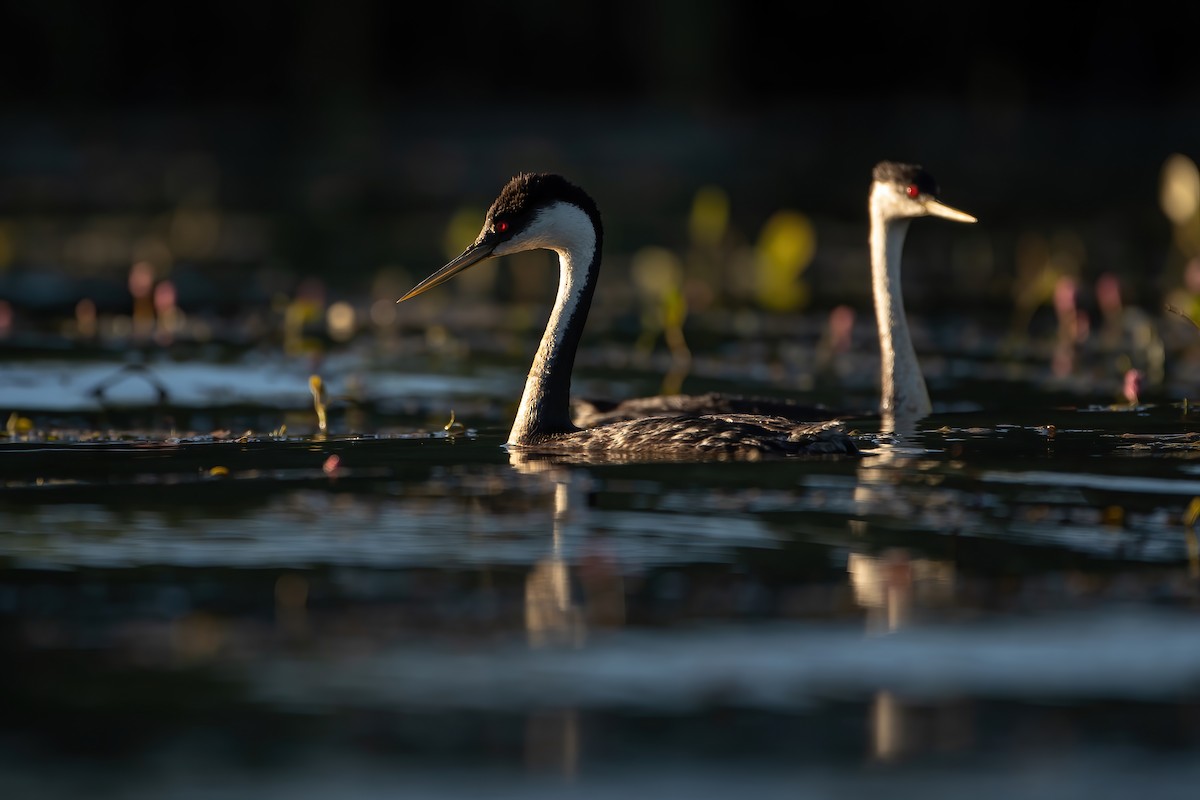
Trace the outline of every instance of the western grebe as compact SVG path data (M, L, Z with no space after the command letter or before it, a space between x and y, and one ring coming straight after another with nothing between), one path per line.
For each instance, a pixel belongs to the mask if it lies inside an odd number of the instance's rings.
M910 335L900 282L902 248L910 221L921 216L936 216L960 222L975 223L977 218L940 201L936 180L920 165L883 160L874 167L868 205L870 226L869 238L872 285L881 357L881 392L879 409L886 428L913 423L932 412L928 391ZM833 410L782 400L713 393L701 395L664 395L609 402L577 399L574 406L576 422L585 427L653 415L721 413L748 413L776 415L806 421L858 417Z
M778 416L743 414L695 414L627 420L581 429L573 423L570 413L570 383L575 357L596 286L602 256L603 231L599 210L589 194L559 174L522 172L507 183L489 209L478 237L464 252L413 288L396 302L404 302L443 283L464 270L487 259L534 249L549 249L559 256L559 282L555 301L531 367L507 443L509 447L560 452L613 451L620 460L712 458L756 458L766 454L791 455L859 454L858 446L837 420L808 424Z

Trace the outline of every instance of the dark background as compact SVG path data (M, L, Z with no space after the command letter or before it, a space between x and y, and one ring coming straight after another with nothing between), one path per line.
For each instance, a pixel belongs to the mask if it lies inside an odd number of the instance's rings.
M313 275L345 294L369 292L383 269L399 269L399 284L436 268L448 251L446 222L458 208L483 209L508 176L523 169L559 169L590 189L605 212L609 264L643 244L686 245L686 210L698 186L721 185L731 196L733 224L749 240L773 210L795 206L815 218L820 243L813 268L817 302L864 295L865 274L839 285L845 250L865 247L865 197L871 166L882 157L921 161L938 177L946 200L981 217L980 227L948 233L946 224L913 226L912 303L1010 303L1021 237L1072 235L1082 243L1084 278L1115 271L1148 303L1169 287L1170 230L1156 200L1162 161L1174 151L1200 156L1200 68L1194 44L1200 16L1196 4L1139 4L1111 14L1069 4L761 4L737 2L416 4L351 0L337 3L10 3L5 6L0 91L0 288L13 303L73 304L78 278L123 280L131 259L148 258L197 303L247 303ZM171 220L219 220L220 235L192 247ZM946 241L987 249L964 275ZM56 279L30 294L29 273Z
M302 116L320 116L330 107L372 106L381 109L415 103L484 105L606 100L755 112L775 104L860 100L901 103L913 100L1050 107L1122 104L1144 109L1194 105L1200 99L1193 33L1200 13L1189 3L1147 3L1124 6L1120 13L1085 13L1068 3L1000 3L891 5L709 2L562 2L456 3L423 6L367 0L276 3L98 3L62 1L7 5L4 100L11 106L40 110L104 111L239 106L292 111Z

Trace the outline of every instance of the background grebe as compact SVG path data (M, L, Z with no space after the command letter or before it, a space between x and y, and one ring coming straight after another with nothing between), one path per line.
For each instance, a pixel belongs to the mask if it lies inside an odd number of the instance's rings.
M522 174L510 179L488 210L479 236L465 251L396 301L403 302L441 284L462 271L489 258L540 248L557 252L560 264L558 293L530 371L508 440L509 447L577 451L618 451L653 458L755 458L765 454L796 455L858 454L858 447L837 422L802 423L782 417L745 414L709 414L633 419L581 429L570 418L570 381L575 357L593 295L601 263L603 232L598 206L584 190L556 174Z
M976 217L940 202L937 181L919 165L883 160L874 167L869 202L872 284L881 356L881 393L879 409L886 429L909 426L933 410L908 327L900 281L903 242L912 219L933 215L960 222L976 222ZM710 393L699 395L680 394L635 398L618 402L578 399L574 402L575 423L587 427L640 417L685 414L743 413L775 415L803 421L856 418L864 415L776 399Z

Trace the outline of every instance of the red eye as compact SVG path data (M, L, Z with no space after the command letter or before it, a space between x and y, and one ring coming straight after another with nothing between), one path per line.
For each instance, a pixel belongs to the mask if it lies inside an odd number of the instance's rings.
M907 187L906 192L907 196L914 199L919 196L920 192L916 184L911 184Z
M499 221L495 223L495 230L499 233L503 233L507 231L509 227L509 223L506 221Z

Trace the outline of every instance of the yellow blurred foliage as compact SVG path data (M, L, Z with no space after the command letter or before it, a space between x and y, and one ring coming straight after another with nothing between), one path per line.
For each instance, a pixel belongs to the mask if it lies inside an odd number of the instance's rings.
M4 223L0 223L0 271L4 270L12 263L14 252L10 227Z
M32 431L34 426L32 420L26 417L22 416L16 412L12 412L7 420L6 429L8 436L13 437L26 434Z
M689 232L693 242L714 247L722 241L728 228L730 213L730 201L726 192L717 186L706 186L699 189L694 197L689 218Z
M815 228L808 216L799 211L784 209L774 213L765 223L756 246L756 291L759 305L771 311L789 311L804 307L809 302L810 292L807 283L801 279L801 275L811 262L816 252L816 235Z
M474 241L480 230L480 219L485 215L485 211L475 207L464 207L456 211L447 224L444 234L443 242L446 262L461 254ZM459 274L456 278L454 291L469 295L487 294L494 288L498 275L499 260L491 259L478 264L470 269ZM520 273L514 270L514 282L521 282ZM441 265L430 265L428 271L431 272ZM518 296L524 293L524 287L518 287ZM538 258L546 255L543 253L532 256ZM515 254L519 257L528 254Z
M691 359L683 330L688 312L688 302L683 290L683 265L678 255L666 248L649 245L636 252L631 261L631 276L640 296L642 308L640 336L635 344L635 351L648 355L661 333L677 366L684 375Z
M640 249L633 254L630 265L631 276L643 300L651 301L678 287L682 281L683 267L679 256L665 247L647 246Z
M473 207L462 207L451 218L445 229L443 242L447 261L458 255L474 241L480 230L479 221L485 214L480 209Z

